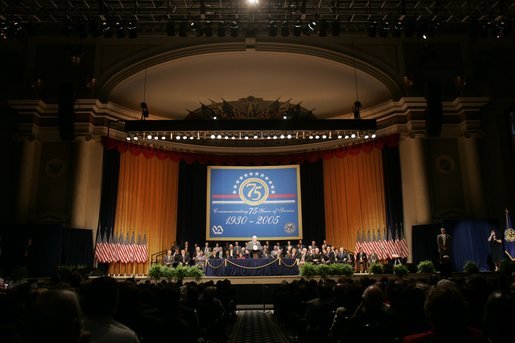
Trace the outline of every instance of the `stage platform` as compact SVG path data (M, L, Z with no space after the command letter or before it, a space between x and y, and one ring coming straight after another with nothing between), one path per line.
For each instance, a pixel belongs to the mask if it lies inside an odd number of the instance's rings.
M261 276L257 277L241 276L216 277L214 276L205 276L198 280L191 278L185 278L182 282L190 282L190 281L202 283L212 281L216 283L217 281L230 280L232 285L275 285L280 284L285 281L289 283L293 281L302 279L303 277L299 275L293 276L284 275L286 276ZM350 278L356 281L366 277L378 280L384 277L391 279L396 278L396 276L391 274L381 274L355 273ZM438 271L437 273L410 273L405 277L408 279L426 279L434 275L439 275ZM109 275L114 278L121 281L134 277L130 275ZM456 272L452 273L452 277L466 277L472 275L460 272ZM134 276L136 280L141 282L149 280L147 276L143 276ZM329 276L324 279L331 279L336 281L346 276ZM492 272L481 272L482 276L495 275L498 273ZM308 278L318 281L322 278L318 276L316 277ZM149 279L152 282L160 282L160 280ZM163 278L162 280L167 280Z

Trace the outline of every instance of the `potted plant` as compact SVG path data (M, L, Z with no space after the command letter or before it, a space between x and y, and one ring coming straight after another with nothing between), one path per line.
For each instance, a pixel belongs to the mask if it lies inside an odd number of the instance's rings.
M153 279L157 280L163 277L163 266L156 264L151 267L148 272L148 276Z
M383 272L383 265L379 263L371 263L369 267L369 273L374 274L382 274Z
M312 263L308 262L307 262L300 266L300 275L304 277L309 278L313 277L315 274L315 267Z
M408 274L408 269L405 265L399 264L400 265L395 265L393 268L393 272L397 277L402 278L406 277Z
M477 264L473 261L466 261L466 262L463 267L463 271L470 274L475 273L479 273L480 271L480 270Z
M436 269L432 261L430 260L423 260L425 261L421 261L417 266L417 273L434 273Z

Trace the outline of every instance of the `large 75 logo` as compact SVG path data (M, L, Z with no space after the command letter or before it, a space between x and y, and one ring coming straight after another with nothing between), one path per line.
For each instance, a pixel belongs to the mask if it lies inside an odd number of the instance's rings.
M239 188L239 195L242 201L247 204L253 206L258 205L265 202L269 195L269 190L268 186L266 182L258 178L250 178L242 182Z

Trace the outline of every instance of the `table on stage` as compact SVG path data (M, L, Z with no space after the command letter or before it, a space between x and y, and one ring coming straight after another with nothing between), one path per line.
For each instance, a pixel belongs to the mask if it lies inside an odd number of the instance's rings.
M296 260L287 258L281 259L259 258L250 258L248 259L214 259L208 260L206 264L205 275L208 276L265 276L288 275L299 275L299 269Z

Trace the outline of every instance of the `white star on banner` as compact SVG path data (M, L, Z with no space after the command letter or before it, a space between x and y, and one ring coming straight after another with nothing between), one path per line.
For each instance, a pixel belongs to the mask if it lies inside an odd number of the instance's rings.
M271 193L274 194L275 194L275 190L272 190Z
M238 180L237 179L236 184L239 184L241 182Z
M265 177L265 180L269 180L269 177Z
M263 173L259 176L264 177L264 174Z
M276 187L272 185L271 188L272 189L274 189Z
M236 189L238 187L235 185L232 187ZM237 182L238 182L238 181L237 180Z
M241 180L243 180L243 177L241 176L238 178Z
M234 194L236 194L236 191L231 192Z
M248 174L244 174L244 177L248 177Z
M271 185L272 185L272 181L267 182Z
M253 173L251 172L248 174L251 176L253 176Z

